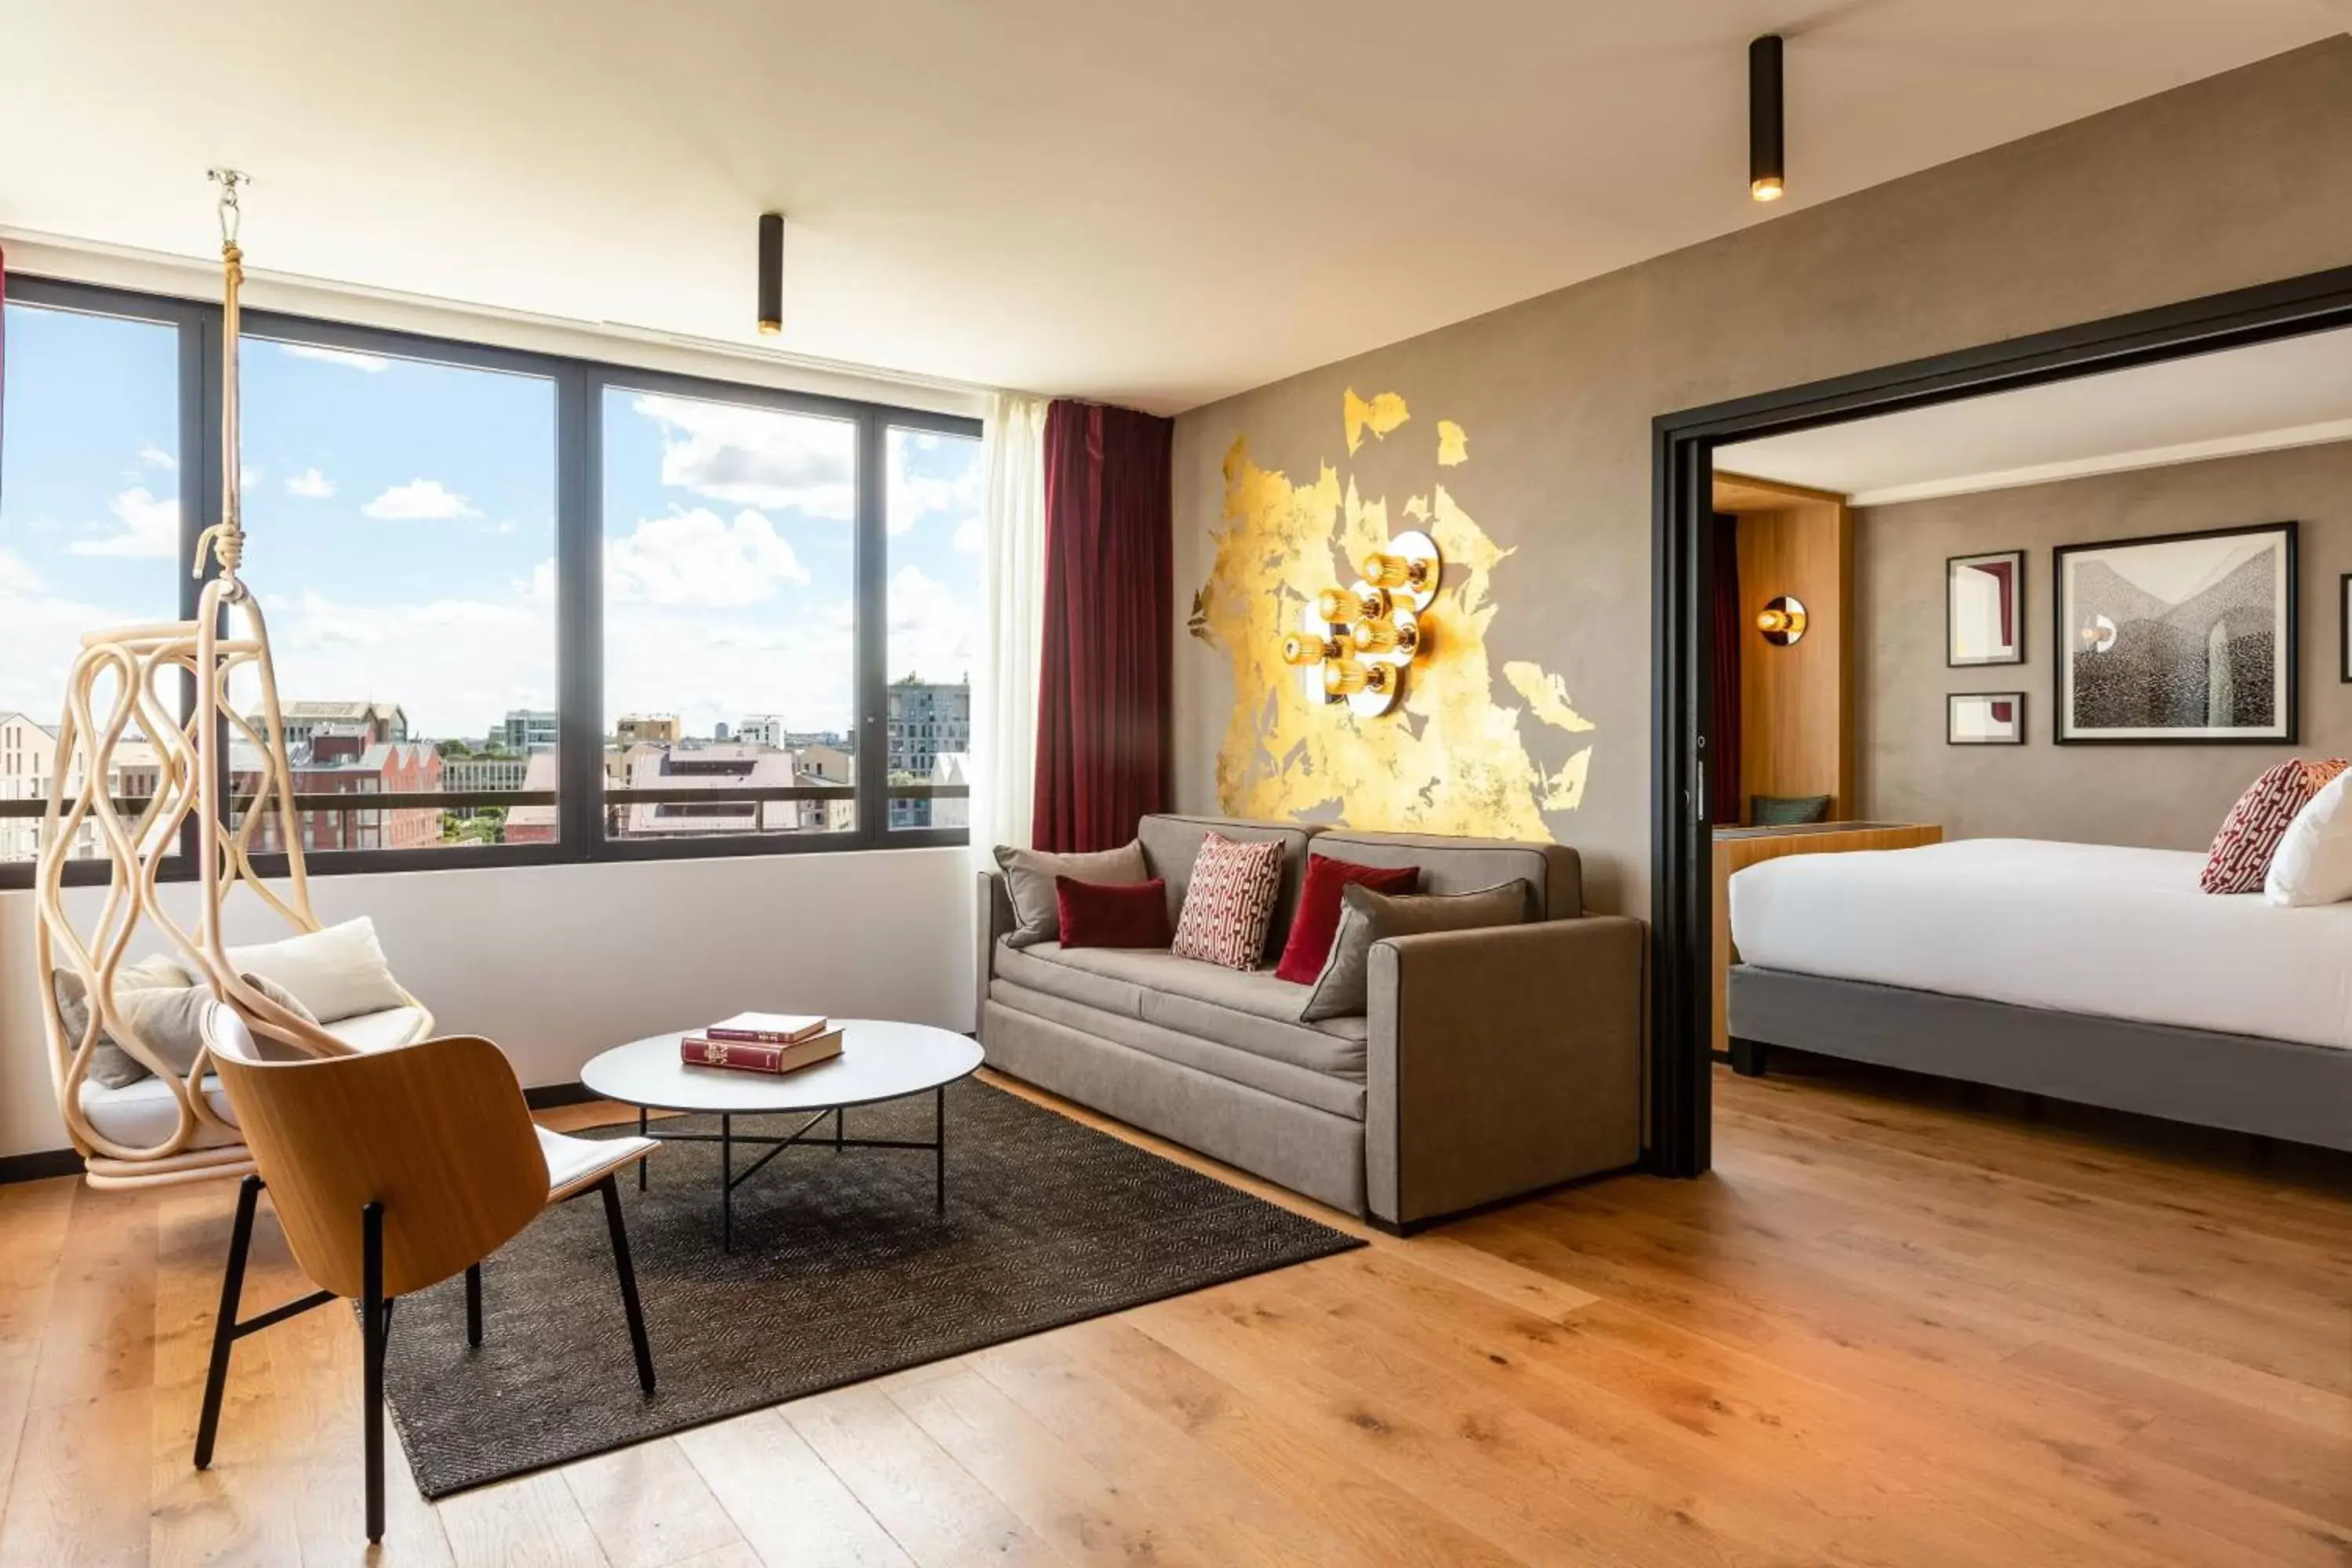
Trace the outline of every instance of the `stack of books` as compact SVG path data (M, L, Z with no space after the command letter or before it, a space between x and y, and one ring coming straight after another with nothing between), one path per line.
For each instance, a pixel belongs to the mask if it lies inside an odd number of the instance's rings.
M821 1016L743 1013L681 1037L681 1055L684 1064L779 1075L803 1068L842 1054L844 1032Z

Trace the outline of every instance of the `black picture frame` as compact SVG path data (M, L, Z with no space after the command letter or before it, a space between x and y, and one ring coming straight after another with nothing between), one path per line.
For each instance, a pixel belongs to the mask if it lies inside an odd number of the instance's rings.
M2339 579L2339 601L2340 683L2352 684L2352 573L2347 573Z
M1946 614L1946 668L1973 668L2022 665L2027 661L2027 563L2028 552L2022 549L1969 552L1946 558L1944 593ZM1984 658L1963 658L1956 656L1954 646L1957 620L1954 593L1957 570L1964 564L2006 559L2011 563L2014 574L2014 652L2008 656Z
M2297 521L2286 521L2061 545L2053 549L2052 692L2053 703L2053 742L2063 745L2294 745L2299 743L2300 710ZM2074 656L2068 571L2070 559L2084 554L2256 535L2276 535L2284 553L2284 584L2278 605L2280 622L2274 629L2274 645L2283 662L2280 725L2256 732L2217 732L2185 730L2176 734L2150 729L2126 734L2074 733L2068 684Z
M2027 741L2027 693L2022 690L2009 691L1958 692L1948 694L1947 744L1952 746L2022 746ZM1962 739L1957 732L1957 719L1961 702L1979 700L2008 700L2015 703L2014 734L2005 739L1992 738Z

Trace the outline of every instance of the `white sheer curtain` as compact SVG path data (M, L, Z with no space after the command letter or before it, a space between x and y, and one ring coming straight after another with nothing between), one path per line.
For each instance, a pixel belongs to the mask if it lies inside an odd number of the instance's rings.
M1034 799L1045 537L1044 464L1046 399L999 393L992 397L983 431L987 483L983 555L985 616L972 692L972 773L970 782L971 842L975 857L987 866L994 845L1029 845Z

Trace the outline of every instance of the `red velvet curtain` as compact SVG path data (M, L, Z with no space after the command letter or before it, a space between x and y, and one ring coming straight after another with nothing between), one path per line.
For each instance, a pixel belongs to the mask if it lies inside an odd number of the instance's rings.
M1742 784L1742 656L1747 631L1738 572L1738 518L1729 513L1713 516L1712 558L1714 590L1711 610L1711 721L1706 765L1710 824L1719 826L1738 825L1743 819Z
M1169 801L1172 605L1171 421L1124 409L1057 399L1049 407L1045 439L1045 565L1033 843L1041 849L1068 852L1114 847L1133 838L1139 816L1164 809Z

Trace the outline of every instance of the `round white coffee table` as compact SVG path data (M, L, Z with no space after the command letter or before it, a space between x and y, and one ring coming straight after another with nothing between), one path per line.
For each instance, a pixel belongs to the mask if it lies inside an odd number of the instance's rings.
M650 1037L600 1053L581 1069L583 1086L596 1095L638 1107L639 1134L665 1141L716 1142L721 1144L721 1246L731 1251L732 1193L785 1149L802 1142L830 1117L833 1147L929 1150L935 1157L935 1207L945 1213L945 1088L972 1073L983 1061L980 1045L964 1036L929 1026L884 1020L834 1020L845 1036L839 1057L781 1076L685 1064L679 1055L683 1031ZM909 1097L928 1090L935 1096L935 1137L929 1142L845 1137L843 1118L845 1109ZM648 1124L648 1110L719 1115L719 1133L664 1132ZM782 1137L735 1134L735 1116L806 1115L801 1125ZM738 1174L731 1164L735 1143L765 1147L766 1152ZM646 1162L639 1162L638 1182L644 1191Z

